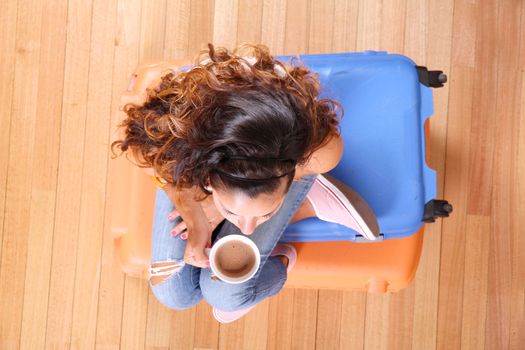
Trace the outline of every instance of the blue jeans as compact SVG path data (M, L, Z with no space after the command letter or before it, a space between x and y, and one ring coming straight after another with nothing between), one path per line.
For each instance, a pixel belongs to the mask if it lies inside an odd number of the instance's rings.
M229 284L219 280L211 279L209 268L203 269L190 265L186 265L165 280L155 285L150 284L152 290L157 299L166 306L173 309L187 309L193 307L204 298L210 305L224 311L233 311L249 307L258 303L264 299L278 293L285 284L287 277L287 272L285 267L279 259L270 255L297 210L304 200L317 175L308 175L299 180L292 183L281 208L271 219L258 226L253 234L249 236L259 248L261 255L261 262L259 270L253 278L241 284ZM170 233L176 223L168 221L167 217L174 208L167 195L161 190L157 190L152 242L152 264L168 262L182 262L187 241L181 239L179 234L174 238ZM229 221L225 221L216 239L232 234L242 234L238 228Z

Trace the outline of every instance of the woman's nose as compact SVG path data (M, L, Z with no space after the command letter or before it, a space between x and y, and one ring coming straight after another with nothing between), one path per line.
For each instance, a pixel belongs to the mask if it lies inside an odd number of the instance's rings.
M254 218L247 219L241 218L239 221L239 228L243 234L247 235L251 235L255 230L256 226L256 219Z

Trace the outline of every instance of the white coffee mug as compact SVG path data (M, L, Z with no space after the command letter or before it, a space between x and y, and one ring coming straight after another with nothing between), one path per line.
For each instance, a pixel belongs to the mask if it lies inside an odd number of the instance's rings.
M235 284L243 283L253 277L259 269L260 263L260 253L258 248L253 241L245 236L237 234L234 234L223 237L214 243L211 249L208 248L204 250L209 257L210 265L212 272L216 277L225 282ZM250 249L251 253L255 256L255 260L250 269L242 273L242 275L236 276L229 276L222 272L217 265L217 255L226 244L231 244L232 241L237 241L243 244ZM229 249L233 249L231 245Z

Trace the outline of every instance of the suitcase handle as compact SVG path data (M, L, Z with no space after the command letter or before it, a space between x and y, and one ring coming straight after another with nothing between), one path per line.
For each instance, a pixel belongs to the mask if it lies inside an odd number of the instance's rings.
M426 158L426 144L428 140L426 139L425 126L426 121L433 115L433 100L431 88L427 87L420 83L421 104L420 115L422 119L420 131L421 135L421 142L422 148L421 152L423 168L422 170L423 174L424 196L424 204L433 199L436 198L437 189L436 188L437 178L436 171L428 166Z

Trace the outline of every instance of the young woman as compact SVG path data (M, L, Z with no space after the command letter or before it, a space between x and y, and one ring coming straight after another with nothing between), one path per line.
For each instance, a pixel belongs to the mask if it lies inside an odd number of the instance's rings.
M199 56L196 64L186 71L179 70L184 62L160 62L139 67L125 97L120 139L111 146L132 154L136 162L158 180L160 188L157 193L153 235L153 249L150 285L159 301L174 309L190 308L204 298L214 307L214 316L221 322L230 322L241 317L262 300L279 292L283 286L297 256L292 245L276 245L290 221L314 216L351 227L370 239L377 235L377 226L367 206L354 207L342 192L341 184L322 174L334 168L341 158L343 145L338 129L340 107L335 101L319 98L320 85L317 76L301 65L287 66L271 57L266 47L259 45L243 45L232 52L209 45L209 49ZM217 238L230 234L246 234L256 243L261 253L261 267L253 279L241 284L233 285L211 278L208 259L203 249L211 245L212 231L222 219L226 218Z

